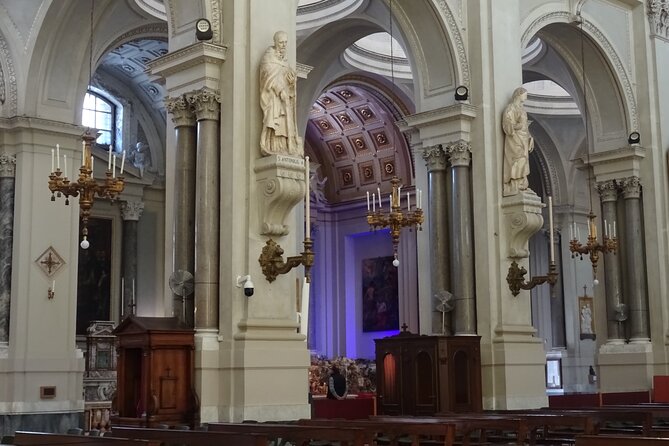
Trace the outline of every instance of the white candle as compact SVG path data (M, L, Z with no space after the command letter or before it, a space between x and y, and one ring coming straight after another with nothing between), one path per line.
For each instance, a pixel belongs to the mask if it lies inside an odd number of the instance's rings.
M55 280L52 280L52 285L51 289L52 293L55 293Z
M113 156L113 162L112 173L112 177L115 178L116 174L116 156Z
M552 197L550 196L548 197L549 215L549 232L550 254L550 262L555 262L554 243L554 235L553 216Z
M122 155L122 159L120 169L120 174L122 175L124 171L124 164L126 155L126 151L124 150Z
M372 194L372 200L373 208L373 212L376 212L376 195L374 194Z
M411 210L410 197L410 192L407 192L407 209L410 213Z
M65 154L63 155L64 163L64 177L68 178L67 177L67 159Z
M609 233L607 225L607 221L605 218L603 224L605 238L609 236Z
M86 148L85 141L82 141L82 165L83 165L86 159Z
M108 147L108 170L111 170L112 166L112 147L110 144Z
M305 238L310 238L310 168L309 157L305 155L305 180L306 184L305 205Z
M94 165L94 157L91 155L90 159L91 163L91 177L93 177Z
M401 203L401 186L399 186L397 191L397 195L396 202L397 200L396 206L398 206L399 207Z
M381 197L380 188L377 187L378 198L379 202L379 210L383 209L382 208L382 204Z
M369 213L370 207L370 195L368 190L366 194L367 200L367 210Z
M613 238L616 238L616 222L614 219L613 226L613 232L612 234Z
M56 158L57 168L60 169L60 161L59 144L57 144L56 147Z
M573 224L568 226L570 227L570 240L573 240L574 239L573 230Z
M393 198L392 194L390 195L389 196L389 209L392 209L393 205Z
M54 167L54 163L55 151L52 147L51 152L51 156L52 154L51 161L51 172L53 172L55 171Z
M122 276L121 285L121 315L123 315L125 311L124 304L124 279Z
M580 241L580 227L576 226L577 239Z
M422 190L419 189L418 192L418 202L417 207L418 209L422 209Z

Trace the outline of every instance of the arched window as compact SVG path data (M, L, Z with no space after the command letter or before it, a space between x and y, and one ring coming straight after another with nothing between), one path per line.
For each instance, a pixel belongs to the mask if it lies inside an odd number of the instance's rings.
M98 129L100 135L95 142L106 147L110 145L114 148L116 131L115 131L117 107L113 102L94 91L88 90L84 99L82 115L82 125L88 127Z

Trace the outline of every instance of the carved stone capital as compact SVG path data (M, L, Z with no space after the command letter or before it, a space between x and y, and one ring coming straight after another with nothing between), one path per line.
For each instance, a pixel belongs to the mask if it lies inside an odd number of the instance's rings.
M197 120L219 120L221 98L219 92L206 88L202 89L189 95L188 96L188 101L194 108Z
M543 219L541 211L544 206L539 197L533 191L521 191L518 194L502 198L502 209L505 217L507 238L509 246L508 258L518 259L529 257L528 240L535 233L543 226Z
M428 172L438 171L442 171L446 169L447 162L447 158L445 153L441 145L435 145L422 149L422 156L425 161Z
M623 197L626 199L636 199L640 198L641 190L641 183L639 177L633 176L624 179L620 182L622 190Z
M141 217L142 213L144 209L144 202L138 201L125 201L121 203L121 216L124 221L138 221Z
M3 152L0 156L0 178L5 177L15 177L16 169L16 158L12 155L7 154Z
M607 202L616 201L618 197L619 190L618 185L615 180L610 180L606 181L597 183L596 188L600 195L600 199L602 203Z
M669 38L669 0L650 0L647 2L648 6L647 15L649 20L651 36L659 36Z
M290 228L285 222L287 216L294 206L303 200L306 189L306 180L304 159L299 157L280 155L270 155L258 159L254 168L259 185L258 190L263 192L259 201L262 225L259 232L264 235L286 235L290 232Z
M184 95L178 97L166 99L165 103L167 110L172 116L172 121L176 127L185 126L195 126L196 121L194 111Z
M449 143L446 149L450 157L450 162L453 167L468 167L471 162L471 145L468 141L460 140L453 143Z

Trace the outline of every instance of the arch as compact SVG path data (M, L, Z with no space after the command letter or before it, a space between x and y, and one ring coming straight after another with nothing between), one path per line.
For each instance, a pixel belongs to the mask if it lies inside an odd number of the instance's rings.
M17 80L14 64L8 45L2 33L0 33L0 98L4 98L0 106L0 111L7 110L2 114L8 117L16 116L18 107Z
M575 22L575 16L567 11L540 12L529 17L523 22L522 46L527 45L533 36L538 35L562 58L570 70L573 83L579 87L579 92L570 91L582 110L584 105L583 64L581 60L585 60L585 73L588 110L587 117L593 131L589 135L589 147L594 147L594 151L603 151L616 149L626 145L627 134L638 127L638 113L632 84L621 60L611 43L597 25L583 16L579 16L582 23ZM581 57L581 46L585 55Z

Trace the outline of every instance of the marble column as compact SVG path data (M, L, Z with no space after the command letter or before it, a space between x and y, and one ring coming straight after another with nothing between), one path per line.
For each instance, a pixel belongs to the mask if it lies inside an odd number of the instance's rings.
M182 270L193 273L195 268L195 192L196 177L195 173L197 140L196 125L194 110L183 95L166 102L167 111L172 115L172 121L175 127L176 141L174 195L173 248L173 271ZM173 314L183 323L190 327L194 327L194 302L192 298L184 300L182 295L173 294Z
M14 211L15 176L16 157L4 153L0 155L0 343L7 343L9 339L9 329L12 261L13 237Z
M121 317L131 314L136 314L137 296L136 297L137 283L137 244L138 240L137 229L138 222L144 209L144 203L140 201L123 201L120 206L123 223L122 270L123 283L121 309Z
M428 210L430 221L430 245L433 309L435 301L434 296L449 290L449 260L448 237L448 201L446 195L446 187L447 177L446 173L447 157L440 144L423 149L423 157L426 163L428 175ZM442 334L442 314L433 310L432 333ZM444 334L452 334L452 328L451 313L447 313L444 319Z
M476 319L474 269L474 256L472 226L472 203L470 167L471 159L471 147L469 142L461 140L448 145L446 149L449 155L451 169L452 195L449 200L450 210L450 277L458 279L452 281L452 290L455 305L453 322L456 335L469 335L476 334Z
M603 254L604 264L607 316L607 326L608 342L615 343L622 343L625 337L624 332L624 322L619 322L616 318L616 311L623 302L623 297L622 280L620 270L620 263L619 256L615 253L610 252ZM596 184L600 197L602 212L602 226L606 221L606 225L612 228L616 226L617 214L618 186L614 179Z
M220 110L220 95L212 90L204 88L192 94L189 98L195 109L197 124L196 186L195 197L196 204L195 223L195 265L194 272L195 328L201 331L218 331L219 305L219 238L220 180L219 176L220 164L220 134L219 130Z
M625 205L625 232L624 236L625 250L627 254L627 265L626 278L628 282L628 294L627 299L629 310L629 316L630 338L631 342L646 342L650 340L648 317L648 307L645 264L644 259L644 237L641 219L641 185L639 177L633 176L622 180L621 184Z

